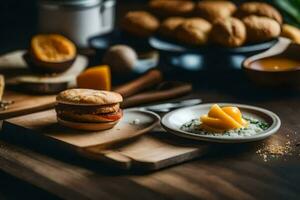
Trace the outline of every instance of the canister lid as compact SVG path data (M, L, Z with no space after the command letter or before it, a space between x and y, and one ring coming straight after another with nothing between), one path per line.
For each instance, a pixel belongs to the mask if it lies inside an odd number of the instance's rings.
M60 7L73 7L77 8L88 7L92 7L100 4L104 0L40 0L39 3L39 5L43 6Z
M103 6L106 8L112 7L116 5L116 0L104 0L103 2Z

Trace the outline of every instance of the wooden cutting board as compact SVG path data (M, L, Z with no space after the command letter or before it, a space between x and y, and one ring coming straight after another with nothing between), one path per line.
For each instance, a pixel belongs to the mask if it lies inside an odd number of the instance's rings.
M15 102L7 107L9 108L5 110L0 110L0 120L5 119L12 117L35 112L51 108L55 105L55 99L56 95L39 95L35 94L25 93L9 90L6 88L4 93L3 100ZM5 75L5 79L7 84L13 84L18 77L31 76L36 76L31 73L22 57L26 50L18 50L0 56L0 73ZM83 70L84 70L88 63L86 56L78 55L74 63L69 70L59 75L59 77L64 77L68 79L71 87L74 83L76 76Z
M54 110L49 110L14 118L4 121L1 134L2 138L17 140L31 145L54 150L58 152L69 151L73 152L88 158L101 161L116 167L128 170L132 169L149 170L155 170L186 161L203 155L208 150L208 145L179 138L163 131L147 132L153 128L153 123L146 123L145 127L141 125L145 132L139 132L140 129L124 126L122 121L113 129L107 131L97 132L81 132L63 127L57 124L56 119L56 115ZM128 117L125 110L123 120L129 120ZM145 134L141 137L135 137L143 134Z
M0 120L6 119L12 117L35 112L48 109L53 107L55 105L55 101L56 95L34 95L17 92L11 91L5 91L4 97L3 98L4 100L13 101L14 103L10 105L9 104L9 109L0 111Z
M145 171L157 170L159 169L178 164L200 157L206 154L211 147L210 145L198 142L194 142L174 136L164 131L158 131L154 132L151 132L136 139L136 140L113 146L107 149L96 148L97 146L88 148L81 152L80 154L89 158L105 162L119 168L127 170L133 170L133 169Z

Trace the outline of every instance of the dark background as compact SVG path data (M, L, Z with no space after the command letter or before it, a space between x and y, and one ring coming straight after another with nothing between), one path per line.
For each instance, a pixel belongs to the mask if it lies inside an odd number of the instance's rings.
M32 0L10 0L6 1L1 1L0 4L0 54L1 54L18 49L26 48L31 36L36 32L37 16L36 1ZM32 199L56 199L53 196L39 189L37 189L33 186L20 180L13 177L1 171L0 172L0 199L18 199L26 197L30 197Z
M2 1L0 4L0 53L4 53L8 51L26 47L31 35L35 33L36 31L37 16L36 1L32 0L24 0L26 1L18 0L11 0L7 1Z

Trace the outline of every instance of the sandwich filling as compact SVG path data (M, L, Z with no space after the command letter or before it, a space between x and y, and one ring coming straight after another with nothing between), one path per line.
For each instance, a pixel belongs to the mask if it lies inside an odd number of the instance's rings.
M71 105L60 103L58 103L55 108L57 113L57 116L62 119L71 121L82 122L99 123L108 122L112 122L117 121L122 117L123 113L121 109L120 108L120 104L118 103L106 105L102 105L98 106L94 105L89 106Z

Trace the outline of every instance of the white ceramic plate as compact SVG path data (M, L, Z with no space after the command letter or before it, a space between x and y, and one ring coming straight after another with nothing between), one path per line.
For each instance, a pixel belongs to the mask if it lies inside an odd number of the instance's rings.
M182 108L171 112L167 114L162 118L161 123L164 128L169 132L179 136L191 139L198 140L213 142L226 143L239 143L255 141L261 140L268 137L277 132L281 125L281 122L278 116L272 112L262 108L251 106L239 104L231 103L218 103L220 106L233 105L238 107L242 111L243 116L256 118L269 124L270 126L268 129L258 134L250 136L223 136L203 135L187 132L180 129L182 125L194 119L200 118L199 117L204 114L207 114L213 104L203 104L195 106Z

